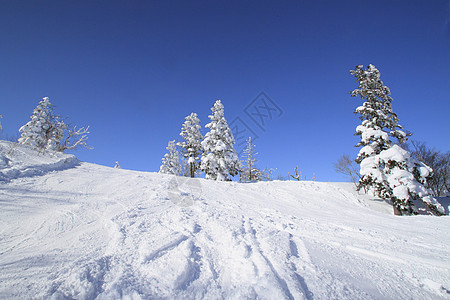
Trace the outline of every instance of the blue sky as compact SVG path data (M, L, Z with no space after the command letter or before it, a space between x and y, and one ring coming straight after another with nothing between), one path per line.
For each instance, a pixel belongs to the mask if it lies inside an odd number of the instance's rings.
M358 85L348 71L358 64L374 64L381 72L384 83L391 89L394 109L405 129L414 133L413 138L445 151L449 150L450 108L450 4L449 0L415 1L9 1L0 2L0 112L3 116L3 135L13 136L27 120L42 97L48 96L61 116L68 117L78 126L90 125L89 144L95 149L75 151L76 156L84 161L113 166L117 159L124 168L145 171L158 171L168 140L178 139L183 118L193 112L198 113L203 129L215 99L222 99L228 122L253 131L260 167L276 168L275 175L291 173L296 165L309 180L315 172L316 179L322 181L343 181L344 177L334 172L333 164L343 152L356 156L358 138L353 133L360 120L352 112L362 101L347 94ZM280 108L260 126L246 113L261 105L260 92L270 98L263 101Z

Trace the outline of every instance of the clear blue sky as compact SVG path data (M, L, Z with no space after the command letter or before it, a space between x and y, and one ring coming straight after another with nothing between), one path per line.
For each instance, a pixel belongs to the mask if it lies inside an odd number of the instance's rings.
M5 0L0 2L0 112L5 135L15 135L21 125L25 124L41 97L48 96L61 116L68 116L78 126L90 125L89 143L95 149L75 151L76 156L84 161L113 166L117 159L124 168L147 171L158 171L168 140L177 139L184 117L192 112L198 113L202 127L209 121L207 117L215 100L222 99L228 123L238 117L259 137L255 141L259 155L259 166L277 168L276 174L287 175L297 164L308 180L315 172L317 181L343 181L344 177L334 172L333 164L343 152L355 156L358 137L353 135L359 120L352 110L362 102L347 93L358 86L348 71L356 65L373 63L381 72L383 82L390 87L394 99L393 108L405 129L414 133L413 138L445 151L449 150L450 106L450 4L448 0L390 1L14 1ZM262 90L281 111L268 118L261 128L244 112Z

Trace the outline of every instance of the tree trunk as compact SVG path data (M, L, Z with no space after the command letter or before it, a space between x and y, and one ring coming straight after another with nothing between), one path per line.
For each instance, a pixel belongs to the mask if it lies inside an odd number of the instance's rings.
M191 162L190 165L190 177L193 178L195 177L195 163Z
M392 202L394 214L395 215L401 216L402 214L402 213L398 205L393 201Z

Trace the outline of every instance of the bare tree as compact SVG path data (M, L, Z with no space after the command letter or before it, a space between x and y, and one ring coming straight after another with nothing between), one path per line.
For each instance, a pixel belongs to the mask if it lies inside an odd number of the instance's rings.
M248 182L257 181L258 179L258 173L261 171L257 169L255 165L256 164L256 160L255 156L259 153L256 153L254 149L255 145L252 144L252 142L251 137L248 137L247 142L246 148L243 150L244 154L243 153L245 160L245 165L241 168L240 173L240 181Z
M274 174L273 176L274 169L266 167L267 168L261 169L259 169L257 174L258 180L259 181L272 181Z
M68 129L65 133L63 138L62 138L57 146L58 148L57 152L58 151L62 152L66 150L70 150L74 149L78 147L83 147L89 149L93 149L89 147L88 147L86 143L87 143L87 135L89 132L89 126L85 128L84 127L77 129L75 125L72 129Z
M18 133L17 133L14 135L9 135L9 134L4 132L2 126L1 122L0 125L0 139L3 140L8 141L15 142L20 138L20 134ZM3 117L0 113L0 120Z
M294 170L295 174L295 176L291 174L290 173L290 177L291 177L296 180L299 181L302 179L301 176L301 171L299 176L298 170L298 166L296 166Z
M269 168L260 169L256 165L257 160L256 159L257 154L254 149L256 147L252 143L251 136L247 140L247 145L243 152L244 152L245 164L242 164L239 174L240 178L238 179L242 182L267 181L273 181L273 169Z
M335 171L342 174L347 176L356 186L359 180L360 180L361 176L359 172L359 167L357 163L346 154L343 154L334 165L334 167Z

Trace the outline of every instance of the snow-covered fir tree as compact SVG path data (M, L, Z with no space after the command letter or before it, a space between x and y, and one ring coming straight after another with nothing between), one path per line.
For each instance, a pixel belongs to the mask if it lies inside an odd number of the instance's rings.
M77 148L78 146L82 146L88 148L86 144L88 131L89 127L85 128L84 127L77 129L75 125L71 130L58 115L53 114L54 107L50 102L48 97L44 97L34 110L29 122L20 128L21 136L17 141L21 144L28 145L40 151L49 150L61 152Z
M203 139L203 137L200 131L201 126L199 125L200 121L196 113L191 113L189 116L185 117L185 122L183 123L180 135L183 139L182 141L177 143L181 150L181 153L189 166L189 177L195 177L195 175L200 166L200 158L202 151L202 147L201 143Z
M352 97L360 96L364 101L363 105L356 108L355 113L360 115L362 124L356 127L356 134L362 138L356 146L362 146L355 161L360 164L361 177L357 186L358 190L362 189L373 191L375 195L392 201L394 213L398 215L416 213L413 202L415 200L421 200L429 211L438 214L442 209L439 203L432 197L430 192L421 185L432 170L422 163L412 160L408 152L393 144L390 138L396 138L399 143L404 143L408 136L398 123L398 117L392 110L390 92L389 88L383 84L380 78L380 73L375 66L369 65L366 70L360 65L349 72L356 77L359 87L351 92Z
M355 110L355 114L359 114L362 124L357 127L356 134L361 136L361 142L356 146L364 146L368 145L372 150L368 149L368 154L364 151L360 152L356 161L359 163L372 152L378 153L389 148L392 145L389 137L393 137L397 138L399 143L404 143L407 138L407 134L402 130L402 126L398 125L398 117L392 110L391 103L393 99L390 96L390 91L388 87L384 85L380 78L380 73L375 66L369 65L365 71L362 65L358 65L355 70L349 72L356 77L360 87L351 92L352 97L360 96L365 102Z
M175 141L173 140L174 141L169 141L168 146L165 148L168 150L168 154L167 152L162 159L162 164L159 171L161 173L177 175L182 175L182 168L180 160L180 154L176 147Z
M227 181L232 179L229 177L237 175L240 169L240 164L237 153L234 148L235 140L224 116L224 108L220 100L217 100L212 108L212 115L208 116L211 121L205 127L211 129L206 134L202 142L203 154L201 158L201 170L206 173L206 178L209 179L221 181Z
M431 175L433 170L425 164L411 157L410 152L402 148L394 143L389 149L381 151L380 154L365 158L361 163L361 176L372 179L375 183L383 183L386 187L388 193L384 198L392 200L395 213L399 215L404 214L416 214L422 212L429 212L436 215L441 215L445 213L444 209L441 205L435 198L431 190L426 188L426 184Z
M21 136L17 141L21 144L28 145L40 151L47 150L58 150L58 144L64 135L64 131L67 127L58 115L53 115L54 106L50 102L48 97L44 97L39 103L37 107L34 110L30 121L20 128Z

